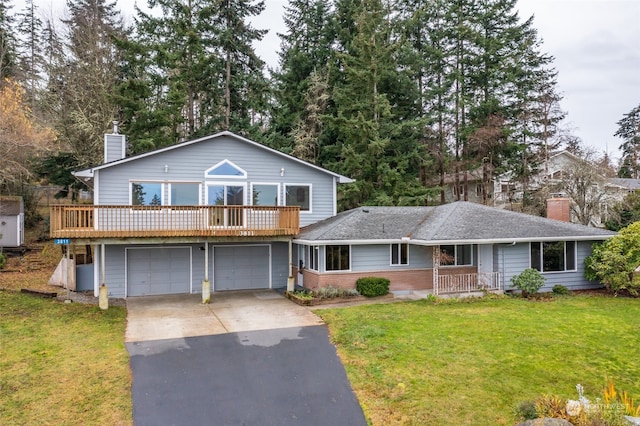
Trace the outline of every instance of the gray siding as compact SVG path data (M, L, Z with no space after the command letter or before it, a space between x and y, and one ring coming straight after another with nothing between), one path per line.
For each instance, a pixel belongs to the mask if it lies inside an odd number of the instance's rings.
M551 291L554 285L562 285L572 290L595 288L600 287L600 283L588 281L584 276L584 260L591 254L593 242L577 242L577 271L573 272L548 272L542 274L546 279L545 285L541 291ZM510 279L530 266L530 247L529 243L521 243L514 246L506 245L499 245L494 252L494 257L495 261L503 275L504 285L506 290L514 288Z
M275 243L272 243L271 248L272 270L272 288L279 288L286 287L289 273L289 254L288 243L279 242ZM293 246L292 251L293 262L295 262L297 251Z
M105 154L104 161L105 163L115 161L124 158L124 154L126 149L126 138L124 135L116 134L106 134L105 137Z
M430 248L413 245L409 245L409 265L403 265L391 266L390 261L390 244L380 244L376 245L351 245L351 270L355 272L393 270L407 270L421 268L427 268L432 266L431 252Z
M17 215L0 215L0 247L18 247L22 245L24 241L23 233L24 231L24 215L21 213Z
M301 227L332 216L334 207L334 180L333 176L284 157L236 139L223 136L211 140L193 144L96 171L98 188L95 204L108 205L129 205L130 181L180 182L185 181L203 183L201 198L204 202L204 182L246 183L245 204L250 204L250 183L280 183L280 202L284 204L284 184L311 184L311 212L300 212ZM205 178L205 171L225 159L230 161L247 172L247 179ZM167 204L169 193L165 190L163 203ZM284 176L280 175L284 168Z
M156 246L130 245L106 245L106 283L108 287L110 297L125 298L125 249L132 247L158 247ZM286 287L288 274L288 243L271 243L271 284L273 288ZM191 285L192 293L201 293L204 276L204 249L204 243L197 244L170 244L166 246L177 247L191 247L192 261L192 280ZM209 280L213 280L213 243L209 244ZM100 279L99 275L100 267L100 252L99 246L95 253L95 267L98 272L98 282ZM261 245L265 243L255 243Z

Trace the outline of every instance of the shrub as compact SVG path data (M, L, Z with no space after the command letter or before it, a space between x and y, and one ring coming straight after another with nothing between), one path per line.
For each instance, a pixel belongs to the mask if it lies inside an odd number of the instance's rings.
M540 272L535 269L531 268L526 268L521 274L513 276L511 280L515 287L521 290L525 296L535 294L544 286L546 279L542 276Z
M3 253L0 253L0 269L3 269L6 265L7 258L6 257Z
M537 410L536 409L536 405L534 401L525 401L520 403L517 409L517 415L521 418L525 420L530 420L538 418Z
M364 277L357 280L356 284L356 288L359 293L364 296L369 297L373 297L385 295L389 293L389 288L390 282L388 279L379 277Z
M556 285L552 288L552 292L556 295L567 295L570 293L569 292L568 288L562 285Z
M608 291L614 294L627 292L634 296L640 296L640 276L634 271L640 263L640 222L636 222L623 229L615 236L599 244L594 244L591 256L585 259L585 277L590 280L598 280L605 285Z

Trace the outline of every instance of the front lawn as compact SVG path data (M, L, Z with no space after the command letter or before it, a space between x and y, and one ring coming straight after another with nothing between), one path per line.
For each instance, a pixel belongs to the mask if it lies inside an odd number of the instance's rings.
M627 390L637 401L640 397L640 299L576 296L539 301L510 298L438 303L423 301L376 305L317 311L328 324L332 339L345 366L349 378L370 423L374 425L402 424L416 425L513 425L519 420L516 409L521 402L552 394L571 399L579 399L575 388L578 383L584 386L586 398L602 398L602 389L611 379L619 390Z
M97 306L77 304L67 304L51 299L44 299L9 291L0 291L0 424L46 425L127 425L132 424L131 389L131 377L128 363L129 359L123 341L126 322L126 309L113 306L102 312Z

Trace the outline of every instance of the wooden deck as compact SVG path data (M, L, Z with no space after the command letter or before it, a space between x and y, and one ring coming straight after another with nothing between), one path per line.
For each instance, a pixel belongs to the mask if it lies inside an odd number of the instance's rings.
M50 224L50 238L142 238L165 237L270 237L295 236L299 233L299 207L241 206L101 206L63 205L51 207Z

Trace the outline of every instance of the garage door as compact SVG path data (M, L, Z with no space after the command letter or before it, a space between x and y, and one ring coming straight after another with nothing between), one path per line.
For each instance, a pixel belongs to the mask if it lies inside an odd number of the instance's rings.
M220 246L214 248L214 291L227 290L258 289L270 287L270 259L269 246L232 246L228 247Z
M189 293L191 278L191 249L187 247L175 247L171 248L127 248L127 269L126 273L128 290L127 295L132 296L155 295Z

